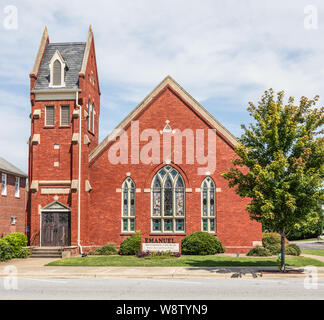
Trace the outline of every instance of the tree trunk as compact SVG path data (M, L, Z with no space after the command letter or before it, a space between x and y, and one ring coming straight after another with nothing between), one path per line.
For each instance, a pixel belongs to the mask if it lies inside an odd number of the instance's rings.
M281 272L286 272L285 259L285 234L283 231L281 234L281 266L280 268Z

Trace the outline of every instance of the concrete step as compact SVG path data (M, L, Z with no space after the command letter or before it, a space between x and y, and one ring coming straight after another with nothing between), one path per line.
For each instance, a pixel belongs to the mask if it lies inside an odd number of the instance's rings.
M31 255L30 258L55 258L60 259L63 257L60 255Z
M33 258L61 258L62 256L62 251L63 251L61 247L33 247L35 248L31 248L31 253L32 253L30 257Z

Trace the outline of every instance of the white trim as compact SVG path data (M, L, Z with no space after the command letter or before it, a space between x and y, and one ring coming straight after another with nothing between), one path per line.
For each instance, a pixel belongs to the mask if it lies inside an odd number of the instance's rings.
M31 74L36 75L38 74L39 69L42 59L47 43L47 42L49 38L48 33L46 25L45 27L42 36L37 53L34 63L33 68L31 72Z
M138 115L164 88L168 85L180 95L186 101L205 119L219 132L234 146L238 145L239 143L234 135L232 134L219 122L201 105L173 79L169 75L137 106L102 142L89 154L89 162L93 160L111 141L115 141L115 138L119 135L120 131Z
M154 176L151 182L151 233L157 234L185 234L186 230L186 193L185 182L180 172L174 167L170 165L166 165L159 170ZM169 177L172 183L172 216L166 216L164 210L164 187L166 182ZM183 216L177 216L176 213L176 191L175 191L178 179L181 179L183 186ZM161 187L160 200L160 216L153 216L154 191L154 183L157 177L160 182ZM164 230L164 224L165 220L172 220L172 225L173 227L171 231ZM184 220L184 230L178 231L176 229L176 220ZM153 230L153 220L160 220L161 224L161 231ZM174 177L171 173L174 169L177 173ZM160 174L162 170L166 171L164 176ZM170 167L170 169L166 170L166 167Z
M137 192L136 186L132 178L128 177L127 177L122 184L121 193L121 233L135 233L136 231L136 190ZM127 211L127 215L124 215L125 207L124 200L124 188L127 187L127 202L126 206ZM132 204L131 203L132 198L132 194L134 198L133 210L134 208L134 215L131 215ZM124 224L123 226L124 220L127 220L127 230L124 230ZM134 230L131 230L131 223L132 219L134 222Z
M34 134L32 140L32 144L40 144L40 134Z
M15 196L16 198L20 198L20 177L15 177Z
M37 91L35 94L35 101L45 101L64 100L74 100L76 96L76 90L57 91L53 89L51 92L47 92Z
M70 189L64 188L42 188L41 190L41 194L69 194L71 193L71 189L69 188Z
M201 231L211 233L215 233L217 232L216 217L216 186L214 180L209 176L208 176L202 181L200 190L201 194ZM211 209L210 211L211 205L211 191L213 188L214 192L213 190L214 210L214 215L211 215ZM204 203L203 205L204 197L204 191L208 192L207 193L206 202L206 211L207 215L205 216L203 215ZM203 229L204 224L204 220L207 220L207 231ZM211 221L214 221L214 228L212 231L211 226ZM204 184L206 183L207 190L204 189Z
M66 62L59 51L60 50L56 50L49 63L50 75L50 80L49 87L56 88L66 87L65 86L65 74ZM53 82L54 75L53 71L54 62L58 60L61 65L61 80L60 85L54 85Z
M35 109L33 112L33 117L34 119L38 119L41 118L41 109Z
M7 194L7 175L6 173L2 173L1 188L1 195L6 196Z

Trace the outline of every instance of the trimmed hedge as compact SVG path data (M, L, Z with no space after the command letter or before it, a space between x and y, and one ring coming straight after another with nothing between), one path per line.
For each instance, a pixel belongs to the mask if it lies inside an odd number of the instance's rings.
M226 252L220 241L214 236L208 233L199 231L191 234L182 239L182 254L193 255L212 255Z
M121 244L119 253L122 255L135 255L141 251L141 235L139 234L135 234L137 235L133 235L125 239Z
M114 242L110 242L94 251L89 253L91 255L114 255L118 254L118 251L115 243Z
M301 250L298 245L294 244L289 244L286 249L285 253L288 255L299 256L301 254Z
M281 235L277 233L271 232L267 233L263 233L262 238L263 247L267 249L271 252L272 255L276 255L280 253L281 251ZM286 238L285 241L285 246L288 246L289 242Z
M257 246L257 247L250 249L248 253L247 252L247 256L271 256L272 254L268 249L260 246Z

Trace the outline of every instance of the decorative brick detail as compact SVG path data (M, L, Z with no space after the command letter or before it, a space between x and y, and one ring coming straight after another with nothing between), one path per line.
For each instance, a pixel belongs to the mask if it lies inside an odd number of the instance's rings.
M39 119L41 116L41 110L39 109L35 109L33 113L33 118L35 119Z
M84 143L85 145L89 145L91 142L88 136L88 135L85 134L84 137Z
M40 134L34 134L32 140L32 144L40 144Z
M41 190L41 194L68 194L72 191L70 189L58 188L42 188Z
M74 144L78 144L79 136L79 134L77 133L73 133L72 138L72 143Z

